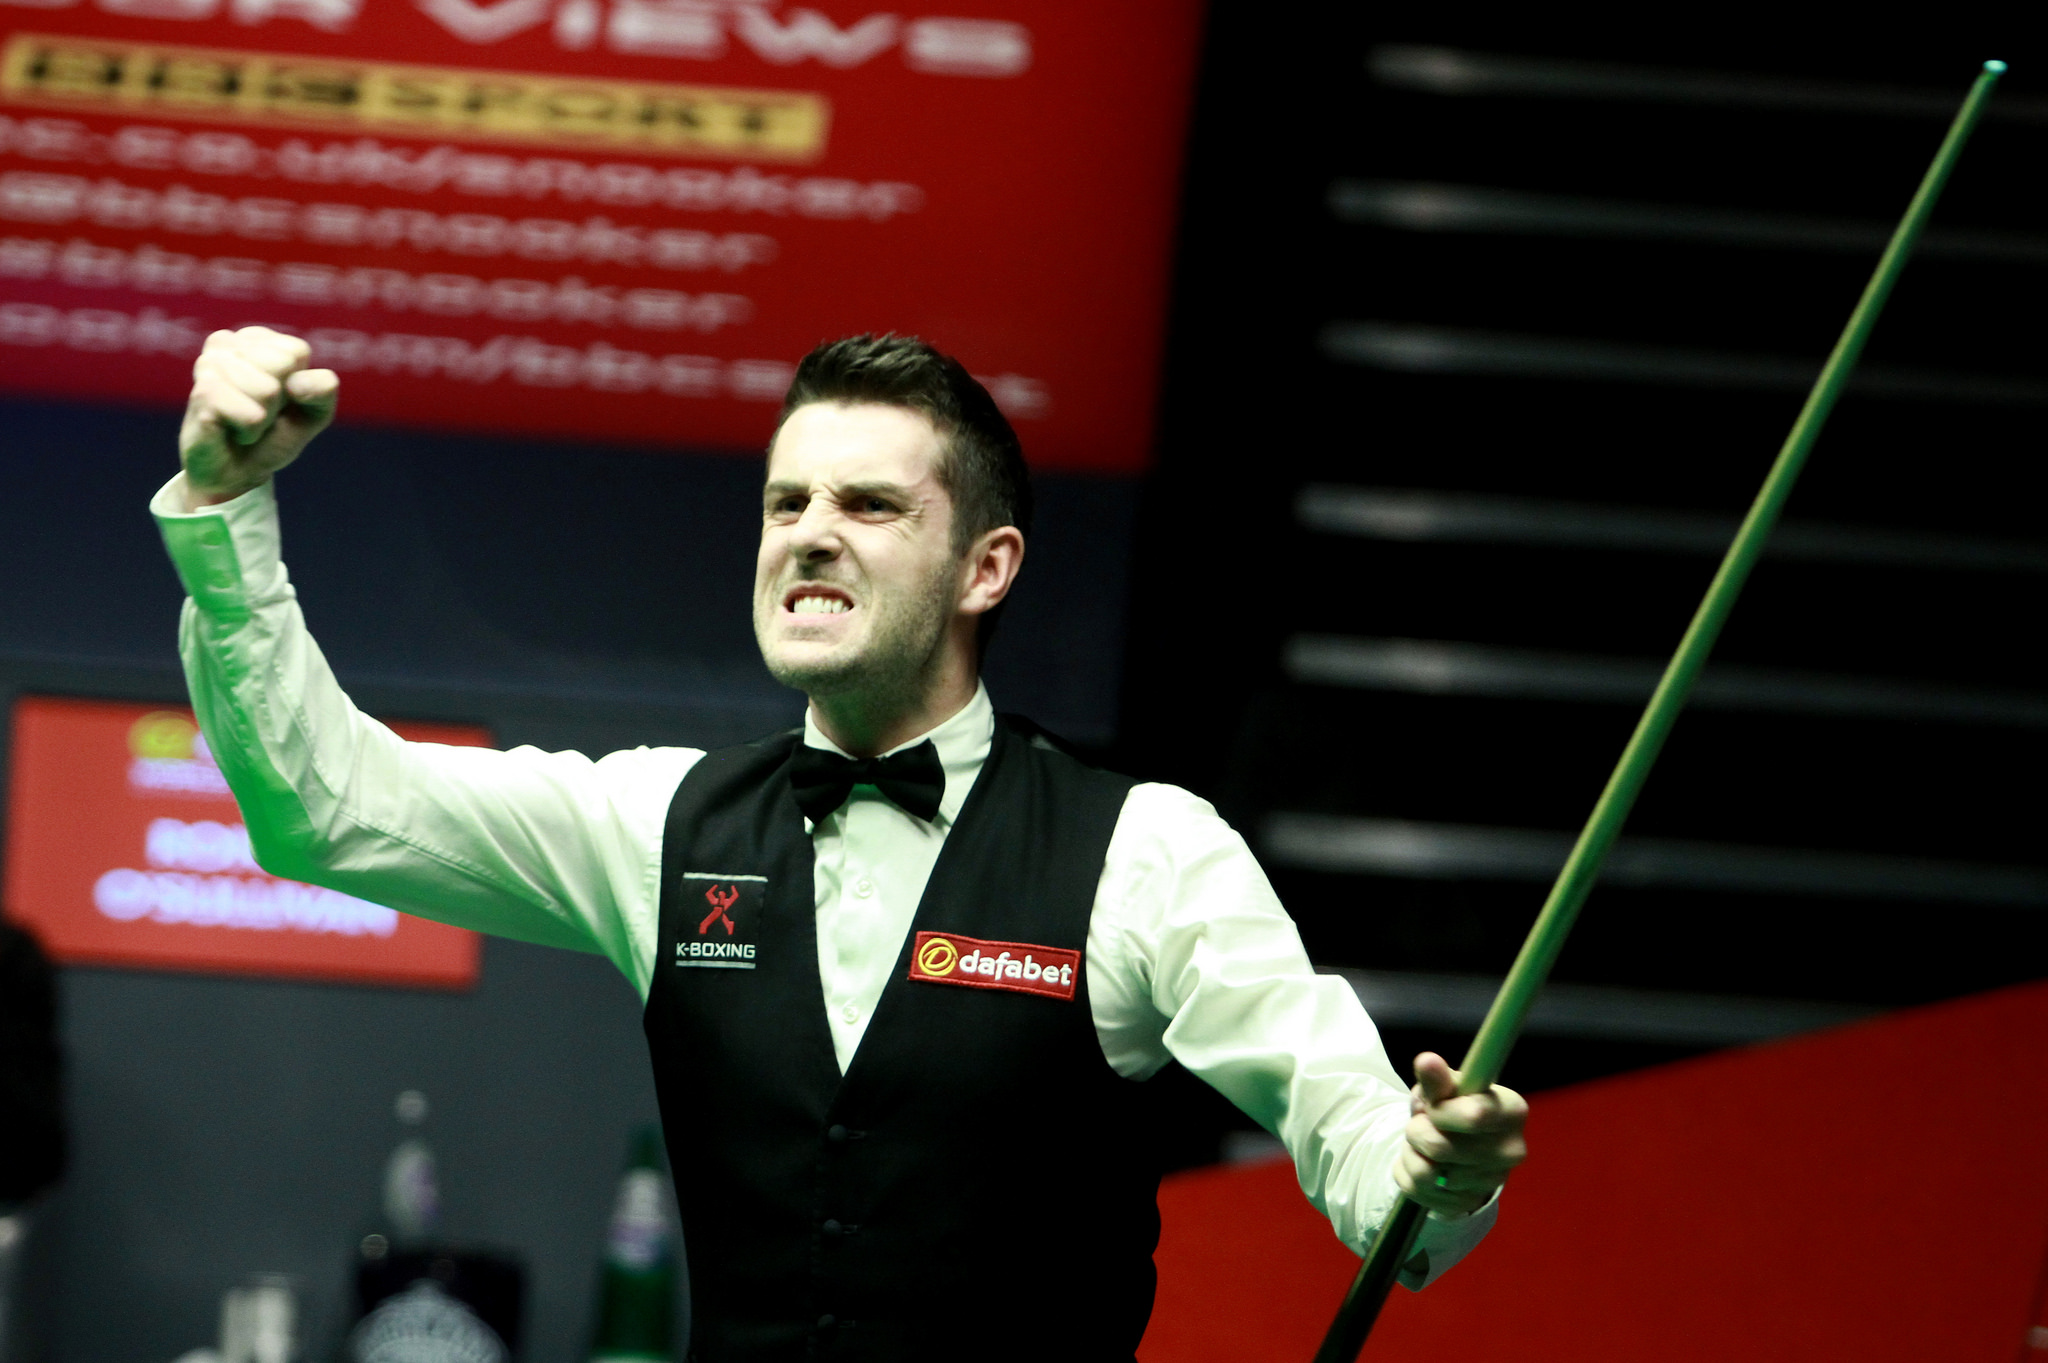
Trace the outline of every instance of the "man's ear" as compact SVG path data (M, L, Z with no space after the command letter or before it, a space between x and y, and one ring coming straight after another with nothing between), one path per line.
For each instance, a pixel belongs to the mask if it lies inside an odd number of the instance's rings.
M966 556L964 590L958 609L962 614L979 615L993 609L1007 596L1021 570L1025 549L1023 534L1015 526L1002 526L986 532L976 540Z

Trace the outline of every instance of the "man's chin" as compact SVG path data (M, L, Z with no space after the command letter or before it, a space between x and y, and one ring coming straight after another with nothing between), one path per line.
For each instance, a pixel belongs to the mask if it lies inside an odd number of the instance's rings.
M867 671L859 654L852 650L840 648L823 648L784 644L763 650L763 658L772 676L781 684L814 695L835 693L858 688Z

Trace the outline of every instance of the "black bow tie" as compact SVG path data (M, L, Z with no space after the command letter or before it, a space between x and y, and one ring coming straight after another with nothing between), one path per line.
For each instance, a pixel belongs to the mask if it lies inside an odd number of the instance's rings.
M885 757L854 759L827 750L799 744L788 761L792 791L802 813L816 825L841 806L856 785L872 785L907 812L929 822L938 813L945 788L945 771L933 743L928 739L914 747Z

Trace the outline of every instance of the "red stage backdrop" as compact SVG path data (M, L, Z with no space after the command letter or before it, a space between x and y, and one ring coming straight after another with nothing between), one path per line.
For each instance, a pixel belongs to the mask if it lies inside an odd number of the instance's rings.
M3 904L9 917L32 928L55 958L64 962L462 988L476 980L479 955L477 935L326 890L269 876L254 864L240 814L188 710L132 704L30 697L15 704ZM400 723L392 728L415 740L487 747L488 734L468 726Z
M739 448L758 447L795 359L820 339L871 329L916 333L958 354L990 385L1040 466L1130 472L1146 460L1161 336L1175 187L1199 20L1196 0L946 0L938 15L831 0L821 9L764 0L0 0L0 384L19 392L178 402L206 332L259 321L309 337L319 362L342 371L349 416L430 427Z

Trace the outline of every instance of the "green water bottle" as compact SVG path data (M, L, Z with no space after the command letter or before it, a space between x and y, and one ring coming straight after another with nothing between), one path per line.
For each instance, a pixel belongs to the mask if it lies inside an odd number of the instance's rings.
M597 1321L590 1353L591 1363L671 1363L675 1353L674 1332L678 1251L674 1203L665 1163L660 1128L652 1125L637 1133L619 1187L599 1276Z

